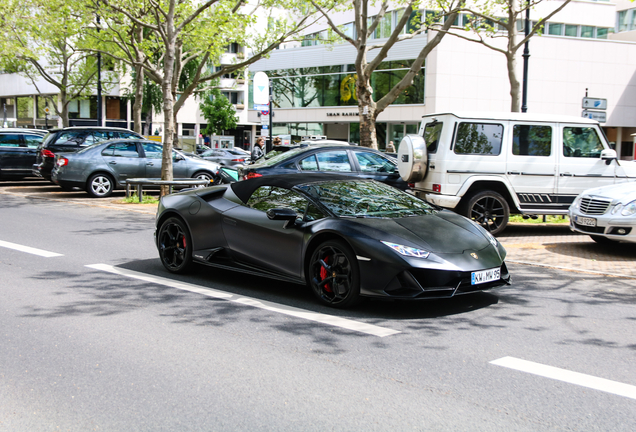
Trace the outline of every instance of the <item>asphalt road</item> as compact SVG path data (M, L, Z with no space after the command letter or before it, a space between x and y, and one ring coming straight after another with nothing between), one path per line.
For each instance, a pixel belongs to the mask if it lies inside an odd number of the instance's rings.
M369 301L352 310L338 311L320 306L302 286L200 267L192 276L174 277L163 270L153 244L153 215L0 193L0 431L545 431L632 431L636 429L636 285L634 280L516 264L509 265L515 283L510 288L448 300L411 303Z

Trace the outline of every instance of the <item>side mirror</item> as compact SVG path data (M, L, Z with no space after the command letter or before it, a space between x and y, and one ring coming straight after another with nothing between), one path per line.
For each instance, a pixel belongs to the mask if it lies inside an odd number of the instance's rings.
M281 220L286 221L284 228L286 228L291 224L295 222L298 216L295 210L287 208L273 208L275 209L270 209L266 212L268 219L273 220Z
M618 159L616 150L611 149L603 149L601 153L601 159L605 161L606 165L610 164L612 160L616 160Z

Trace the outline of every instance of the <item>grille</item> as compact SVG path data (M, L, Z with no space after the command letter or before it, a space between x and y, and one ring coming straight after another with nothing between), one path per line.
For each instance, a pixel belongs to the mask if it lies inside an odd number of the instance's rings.
M606 200L587 198L587 197L582 199L580 205L580 209L583 214L592 215L601 215L605 213L611 204L611 200Z

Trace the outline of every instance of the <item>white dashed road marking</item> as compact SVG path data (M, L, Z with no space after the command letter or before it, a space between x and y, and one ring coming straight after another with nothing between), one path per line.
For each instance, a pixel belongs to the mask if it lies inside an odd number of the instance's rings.
M504 357L490 362L492 364L509 368L524 372L589 388L613 394L633 399L636 399L636 386L622 383L589 375L528 361L511 357Z
M352 320L305 310L271 302L233 294L196 285L125 269L119 268L104 264L93 264L86 267L145 281L225 300L270 311L346 329L380 337L388 336L400 333L399 331Z
M60 254L30 247L4 241L0 241L0 247L3 247L11 249L44 257L51 257L64 256Z

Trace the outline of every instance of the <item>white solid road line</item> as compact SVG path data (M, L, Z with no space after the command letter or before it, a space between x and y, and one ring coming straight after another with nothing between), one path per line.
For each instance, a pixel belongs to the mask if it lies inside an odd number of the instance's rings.
M524 360L511 357L504 357L490 362L492 364L509 368L524 372L589 388L621 396L633 399L636 399L636 386L622 383L589 375Z
M400 333L399 331L352 320L305 310L271 302L233 294L196 285L125 269L103 264L86 265L86 267L132 278L204 295L283 314L342 328L375 336L384 337Z
M44 257L51 257L64 256L60 254L30 247L4 241L0 241L0 247L3 247L11 249Z

